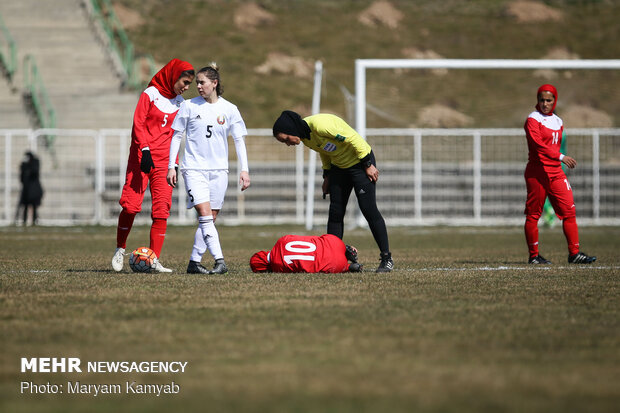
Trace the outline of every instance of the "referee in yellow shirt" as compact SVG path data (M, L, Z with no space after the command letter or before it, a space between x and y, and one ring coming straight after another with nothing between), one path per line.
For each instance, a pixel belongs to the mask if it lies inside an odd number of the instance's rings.
M295 146L301 143L320 154L322 163L324 180L322 185L323 193L330 195L330 203L327 233L335 235L342 239L344 231L344 218L348 201L352 190L354 189L360 209L368 223L374 238L380 250L380 262L377 272L390 272L394 266L390 251L386 225L376 203L376 184L379 174L372 149L362 137L342 119L332 114L317 114L302 119L300 115L292 111L285 110L273 125L273 135L280 142L290 146Z

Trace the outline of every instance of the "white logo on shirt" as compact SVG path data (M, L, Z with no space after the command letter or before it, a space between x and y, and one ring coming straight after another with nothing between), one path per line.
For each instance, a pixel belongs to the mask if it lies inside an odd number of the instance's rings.
M329 142L325 144L323 148L326 152L332 152L336 150L337 148L338 147L334 144L330 142Z

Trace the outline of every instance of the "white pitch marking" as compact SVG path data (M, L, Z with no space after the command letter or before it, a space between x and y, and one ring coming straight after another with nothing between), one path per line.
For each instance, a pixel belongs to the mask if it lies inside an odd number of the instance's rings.
M474 267L468 268L464 267L458 268L449 268L445 267L435 268L407 269L410 271L447 271L445 272L454 271L495 271L518 270L544 270L567 269L594 270L599 270L620 269L620 266L592 266L588 265L572 266L552 266L532 265L534 266L520 267L501 266L495 267Z

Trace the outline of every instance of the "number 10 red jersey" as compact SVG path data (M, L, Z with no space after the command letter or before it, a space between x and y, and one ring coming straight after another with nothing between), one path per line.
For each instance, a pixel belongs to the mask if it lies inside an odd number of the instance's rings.
M342 240L333 235L326 234L318 236L285 235L279 239L269 253L270 270L274 272L291 273L334 273L347 272L349 267L348 261L345 255L346 247Z

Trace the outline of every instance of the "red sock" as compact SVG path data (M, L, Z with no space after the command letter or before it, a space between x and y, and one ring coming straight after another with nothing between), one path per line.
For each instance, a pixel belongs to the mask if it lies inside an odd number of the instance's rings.
M577 222L575 217L568 217L563 220L563 231L567 239L569 255L576 255L579 251L579 242L578 229Z
M124 208L119 215L117 230L117 248L126 248L126 242L132 227L135 218L135 214L128 213Z
M538 222L538 218L531 216L527 216L524 228L526 240L528 247L530 258L537 256L539 253L539 239Z
M161 251L162 250L166 233L167 225L167 219L154 218L151 228L150 235L150 248L154 251L159 259Z

